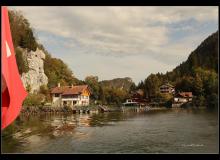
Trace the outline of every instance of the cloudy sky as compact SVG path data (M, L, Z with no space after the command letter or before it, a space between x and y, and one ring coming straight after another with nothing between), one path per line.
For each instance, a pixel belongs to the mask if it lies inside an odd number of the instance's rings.
M97 75L100 80L111 79L119 77L131 77L136 84L147 77L151 73L171 71L176 66L185 61L191 52L208 36L217 30L218 26L218 7L149 7L144 7L9 7L11 8L22 11L24 15L29 21L34 30L39 42L43 44L48 51L55 57L60 58L71 68L76 77L83 80L88 75Z

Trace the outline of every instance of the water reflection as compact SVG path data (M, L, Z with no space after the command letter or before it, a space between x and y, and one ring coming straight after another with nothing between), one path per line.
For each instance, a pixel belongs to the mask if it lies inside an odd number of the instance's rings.
M146 113L139 113L129 112L125 113L117 112L104 113L82 114L47 114L26 116L22 115L18 117L16 121L2 132L2 149L3 153L18 152L61 152L105 152L105 150L109 152L119 152L123 153L128 152L161 152L179 152L183 147L187 152L189 149L188 144L192 144L191 141L198 142L198 144L203 144L201 151L206 150L215 150L218 130L217 126L218 114L212 112L208 112L204 110L182 109L171 109L173 110L150 111ZM208 144L214 144L213 147L206 148ZM183 122L186 127L183 128ZM183 146L184 143L187 147Z

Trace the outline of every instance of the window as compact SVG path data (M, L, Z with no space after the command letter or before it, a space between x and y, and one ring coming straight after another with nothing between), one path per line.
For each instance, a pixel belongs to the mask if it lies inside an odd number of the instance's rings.
M78 96L77 95L73 95L72 98L78 98Z
M59 94L57 93L55 93L55 97L59 97Z

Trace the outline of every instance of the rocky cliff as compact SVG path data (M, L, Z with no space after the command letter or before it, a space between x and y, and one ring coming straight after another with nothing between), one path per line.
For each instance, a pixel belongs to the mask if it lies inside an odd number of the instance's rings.
M135 84L134 83L131 78L127 77L123 78L117 78L110 80L105 80L100 82L101 86L104 87L116 88L118 89L125 90L129 91L131 86Z
M60 59L54 57L45 49L43 45L37 42L33 29L31 25L28 20L23 16L22 12L14 10L9 10L9 18L12 37L13 43L15 50L16 56L16 60L18 67L19 73L24 85L28 91L32 93L39 90L41 85L46 85L45 89L49 89L57 85L57 83L61 83L61 85L76 84L80 83L78 79L74 77L73 73L69 67Z
M32 51L28 52L27 50L23 49L20 48L24 57L25 58L27 59L29 70L27 73L22 73L22 74L21 78L23 83L25 87L30 86L30 91L31 93L39 91L41 85L47 85L48 81L48 77L45 75L44 70L44 65L45 53L41 50L37 48L36 51Z

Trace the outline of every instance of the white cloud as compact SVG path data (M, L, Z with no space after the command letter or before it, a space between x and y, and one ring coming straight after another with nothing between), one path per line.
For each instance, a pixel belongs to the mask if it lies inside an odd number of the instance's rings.
M54 44L54 40L53 37L47 37L48 40L43 40L44 36L40 34L42 32L58 36L59 37L69 39L61 44L61 47L66 46L63 51L70 49L74 51L76 47L80 48L80 53L106 55L118 57L137 56L142 55L147 56L151 59L154 58L154 63L158 62L158 65L165 64L172 66L181 60L183 61L187 56L202 39L200 39L211 33L195 35L193 34L195 29L192 25L186 23L175 28L170 27L172 25L193 20L198 24L202 24L208 22L218 22L218 7L198 7L10 7L17 10L21 10L39 35L39 39L44 42ZM183 37L178 41L176 43L174 37L170 36L172 32L180 32L183 31L193 33L187 37ZM138 61L136 66L139 66L140 61ZM64 59L65 54L62 53Z
M214 20L217 21L217 7L13 7L22 10L30 21L33 27L40 31L49 32L59 36L75 39L84 46L92 49L99 50L101 53L107 49L111 50L117 54L122 53L126 54L130 52L134 54L139 53L139 50L144 51L159 49L161 45L168 43L169 39L168 35L169 29L166 25L167 24L175 23L192 18L198 21ZM180 29L186 29L190 26L183 27ZM159 25L155 24L159 23Z

